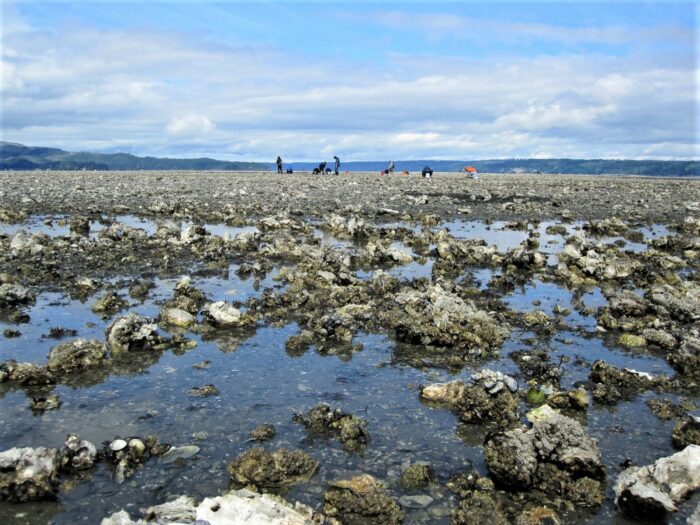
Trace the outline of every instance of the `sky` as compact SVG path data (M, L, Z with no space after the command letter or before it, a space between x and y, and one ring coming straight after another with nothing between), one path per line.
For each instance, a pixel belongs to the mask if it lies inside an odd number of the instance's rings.
M279 155L290 161L320 161L338 154L342 160L422 159L563 158L700 159L698 101L700 97L698 61L700 4L668 0L652 2L427 2L395 1L313 2L101 1L3 0L0 27L1 80L0 140L79 151L124 152L142 155L272 161Z

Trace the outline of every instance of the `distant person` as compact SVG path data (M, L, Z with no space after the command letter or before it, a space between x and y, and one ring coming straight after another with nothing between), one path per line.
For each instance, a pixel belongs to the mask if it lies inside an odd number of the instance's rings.
M386 171L387 174L393 174L395 167L394 162L391 160L390 159L388 167Z
M334 158L335 164L335 172L334 170L335 175L339 175L340 160L338 156L336 155L332 158Z
M280 156L278 156L276 160L277 170L278 173L281 174L283 173L283 162Z
M318 170L320 174L324 174L326 169L327 162L323 161L325 162L321 162L318 167Z
M431 178L433 174L433 170L428 166L425 166L422 171L422 176L425 178Z

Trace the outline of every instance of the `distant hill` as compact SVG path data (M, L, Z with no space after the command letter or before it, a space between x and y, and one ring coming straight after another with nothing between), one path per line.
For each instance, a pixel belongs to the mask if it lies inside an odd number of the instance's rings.
M38 169L71 170L257 170L265 171L275 169L272 163L222 161L209 158L181 159L143 157L122 153L109 154L91 153L72 153L60 149L40 147L31 147L16 143L0 142L0 170L31 170ZM434 171L457 172L470 164L482 172L497 173L539 172L543 173L652 175L657 176L700 176L700 161L617 160L595 159L496 159L492 160L423 160L395 161L397 171L419 172L428 164ZM387 161L359 161L342 163L341 170L378 172L387 167ZM292 168L297 171L311 170L319 164L307 162L285 163L285 168ZM332 160L327 158L329 168L333 165Z
M140 157L124 153L106 154L82 152L78 153L68 152L60 149L40 147L31 147L20 144L7 142L0 142L0 170L30 170L41 169L64 170L218 170L268 170L272 168L272 164L249 162L234 162L217 160L209 158L179 159L148 157Z
M537 172L553 174L591 174L595 175L610 174L669 176L700 176L700 161L615 160L595 159L496 159L494 160L426 160L394 161L397 171L419 172L426 166L430 166L434 171L447 172L462 171L465 166L472 166L483 173L528 173ZM388 161L345 162L341 164L341 170L378 172L386 168ZM311 170L319 163L291 163L287 166L297 170ZM332 161L328 161L328 166L332 168Z

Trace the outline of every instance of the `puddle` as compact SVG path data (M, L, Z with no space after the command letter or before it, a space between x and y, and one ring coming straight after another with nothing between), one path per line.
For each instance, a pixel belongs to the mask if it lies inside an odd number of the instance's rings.
M599 287L571 291L547 280L533 280L501 297L509 308L523 312L541 309L552 317L556 306L569 310L561 317L568 327L549 338L514 329L496 358L466 366L457 373L429 365L431 356L419 367L413 357L425 348L395 343L387 333L357 333L352 343L362 343L363 350L348 356L322 355L313 347L298 357L285 352L285 340L301 331L297 324L269 325L262 321L255 332L240 337L225 333L210 335L187 334L198 346L185 352L165 352L138 370L117 372L88 387L56 386L63 404L59 410L33 415L24 392L0 390L0 451L15 446L60 446L68 433L76 433L98 445L117 436L154 436L173 445L196 444L201 450L195 457L165 465L152 459L121 486L102 465L76 487L59 492L58 503L0 504L0 523L17 522L16 513L25 513L22 523L95 523L122 508L138 516L138 509L160 503L175 495L185 494L198 498L222 493L230 487L224 464L252 446L248 433L263 422L275 424L278 435L267 447L303 448L322 464L310 482L292 487L285 496L321 509L327 482L365 472L387 481L393 496L403 495L396 480L408 462L428 461L442 483L471 463L485 474L482 445L487 425L463 426L450 411L427 407L419 401L417 385L468 377L474 371L486 367L522 377L509 354L520 349L546 348L553 363L561 362L565 370L561 385L568 389L587 379L592 361L602 359L614 366L658 374L674 373L662 356L630 351L595 333L596 319L587 312L608 304ZM592 405L587 413L588 431L600 440L610 488L621 463L628 455L641 465L673 452L669 437L672 423L658 421L643 404L650 394L643 394L632 400L621 402L615 409ZM26 309L31 321L22 325L0 320L0 330L18 329L22 334L14 339L0 338L0 358L44 364L51 347L72 337L57 340L44 337L56 326L75 331L77 337L102 339L111 320L103 320L89 310L102 291L82 302L57 292L40 292L35 305ZM347 453L336 440L311 439L300 425L291 422L294 412L305 411L323 401L366 419L373 442L361 453ZM238 263L233 263L218 276L192 271L193 284L214 301L223 299L241 306L270 288L282 294L287 287L276 281L278 266L259 281L237 277ZM477 220L441 224L459 239L483 239L503 252L518 247L530 232L504 229L506 222L487 225ZM127 297L129 276L115 276L110 282L130 304L128 310L154 318L172 293L178 277L153 278L155 285L143 303ZM456 495L444 490L424 491L435 499L425 510L407 510L407 523L449 523L449 510L457 505ZM433 257L420 258L406 242L393 242L391 246L412 254L414 262L390 267L385 271L402 280L432 279ZM69 234L66 226L44 224L45 217L35 217L21 225L0 225L0 231L8 234L18 230L55 236ZM564 522L626 522L615 513L609 497L600 512L563 515ZM538 224L540 247L553 265L565 239L562 235L545 233L551 222ZM465 268L459 279L470 280L484 292L500 268ZM312 234L321 244L352 253L362 247L337 238L317 227ZM258 231L254 226L232 227L207 223L210 233L221 236ZM158 222L121 215L115 220L154 234ZM220 395L207 398L188 397L189 388L214 383ZM647 239L667 234L667 228L655 226L641 229ZM382 228L404 227L416 233L423 227L386 222ZM677 519L684 518L695 506L685 502ZM358 278L370 278L376 269L357 270ZM211 363L204 371L192 366L205 360ZM581 225L565 224L568 235ZM444 519L428 518L442 512Z

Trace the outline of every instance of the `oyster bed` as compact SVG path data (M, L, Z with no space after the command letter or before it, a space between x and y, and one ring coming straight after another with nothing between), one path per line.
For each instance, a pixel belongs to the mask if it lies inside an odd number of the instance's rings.
M562 523L634 522L635 504L623 503L626 514L615 507L615 480L627 467L648 465L698 442L697 406L700 373L699 188L695 181L632 178L487 176L475 182L439 173L433 180L369 175L312 178L248 174L124 173L116 184L101 173L2 174L0 219L0 452L17 447L47 447L61 458L56 475L27 491L0 476L0 523L94 523L123 509L137 520L144 509L186 495L200 501L240 488L276 493L342 522L466 523L483 513L492 521L538 523L554 512ZM511 440L533 443L541 460L515 480L507 449ZM577 437L576 469L543 456L540 443L545 435L560 456L565 445L558 432ZM700 496L690 495L667 520L683 524L696 509Z

